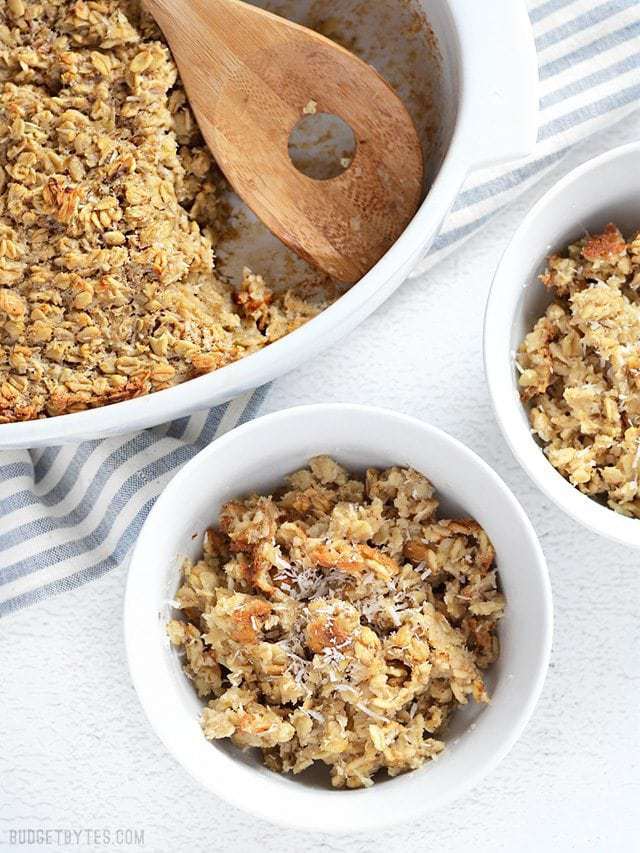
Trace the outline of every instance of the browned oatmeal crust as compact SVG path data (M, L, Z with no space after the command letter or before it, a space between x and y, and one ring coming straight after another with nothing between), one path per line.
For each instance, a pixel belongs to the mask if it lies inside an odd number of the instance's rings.
M195 563L186 560L176 603L183 618L167 624L170 640L184 652L184 670L206 703L200 723L208 740L230 737L237 746L261 748L265 764L275 771L299 773L318 760L327 765L335 788L371 786L374 774L384 768L390 776L419 767L445 749L440 736L452 711L471 697L478 702L489 701L482 673L498 656L497 624L506 604L497 587L493 548L484 530L472 519L438 519L438 504L431 482L412 469L367 470L365 478L357 479L328 457L320 456L287 478L287 485L272 497L254 495L227 503L220 512L219 529L206 531L203 557Z
M63 414L146 394L218 368L260 348L304 323L322 307L288 292L274 296L260 276L247 272L238 294L215 272L212 247L225 226L225 209L220 200L221 178L198 132L168 50L152 20L140 12L137 0L2 0L0 8L0 423Z
M541 281L553 292L554 300L519 347L517 357L521 397L528 405L532 431L544 443L544 450L551 464L579 490L625 515L640 518L638 475L640 467L640 235L635 234L627 242L615 224L609 224L601 234L586 237L569 246L565 252L550 257Z

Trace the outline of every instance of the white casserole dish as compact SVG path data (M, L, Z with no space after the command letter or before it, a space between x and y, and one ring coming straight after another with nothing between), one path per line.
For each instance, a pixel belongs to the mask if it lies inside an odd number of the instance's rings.
M306 325L263 350L212 373L153 394L96 409L40 420L0 425L0 448L35 447L117 434L161 423L226 401L297 366L348 333L386 299L425 254L468 172L476 167L520 157L530 152L535 142L537 126L537 67L534 43L524 0L491 0L490 4L463 0L415 0L422 6L440 55L438 79L425 80L424 85L432 88L438 127L427 148L428 194L410 225L383 258L350 291ZM296 7L306 8L304 0L296 0Z
M552 635L552 598L545 560L534 530L523 509L498 475L478 456L446 433L414 418L385 409L347 404L320 404L283 410L257 419L234 430L207 446L174 477L157 501L142 528L131 559L125 598L124 631L131 677L147 717L166 747L194 778L213 793L260 818L300 830L338 833L370 831L439 811L485 777L509 751L526 726L540 694L548 665ZM499 627L500 657L485 674L491 700L485 707L471 703L455 711L443 735L448 745L437 761L391 779L382 773L373 788L337 791L329 786L327 772L319 764L298 776L276 774L263 766L255 749L243 752L228 741L207 742L198 723L203 703L183 672L180 655L170 647L164 625L176 615L170 604L179 585L181 560L200 556L204 530L215 521L223 502L254 491L264 495L283 483L284 476L305 465L310 457L325 452L355 473L372 466L408 465L426 475L434 484L444 515L474 517L486 531L496 550L496 563L507 606Z

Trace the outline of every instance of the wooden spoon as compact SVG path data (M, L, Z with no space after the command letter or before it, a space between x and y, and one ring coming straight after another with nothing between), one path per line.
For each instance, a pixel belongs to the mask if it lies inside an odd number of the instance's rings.
M413 216L421 199L423 174L421 146L415 127L402 102L372 67L330 40L302 26L238 0L142 0L162 30L175 59L192 108L208 146L234 190L277 237L298 254L342 282L356 282L389 249ZM353 129L357 147L351 164L342 174L327 180L315 180L299 172L288 155L289 134L311 105L317 112L338 115Z

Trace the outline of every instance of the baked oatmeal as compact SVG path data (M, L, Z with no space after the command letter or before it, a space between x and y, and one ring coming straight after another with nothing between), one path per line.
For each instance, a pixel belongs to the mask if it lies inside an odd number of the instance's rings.
M200 721L206 739L230 738L239 748L260 747L265 765L276 771L299 773L317 761L329 766L332 786L354 788L373 785L373 776L384 767L390 777L419 767L445 749L441 735L452 712L469 701L489 702L482 672L498 658L497 625L506 603L498 588L494 550L484 530L472 519L440 518L434 488L423 475L409 468L369 469L363 478L356 478L327 456L312 458L307 467L286 478L286 486L272 496L252 496L228 502L219 514L218 527L207 530L202 559L184 562L182 583L174 603L182 617L167 624L169 638L184 654L184 670L206 703Z
M247 271L237 292L215 269L213 248L227 226L227 210L221 199L222 179L200 136L170 54L157 27L134 0L2 0L0 10L0 423L62 414L146 394L218 368L255 351L299 326L323 308L323 298L302 299L292 291L274 294L260 276Z
M601 234L584 237L550 259L540 281L553 293L553 301L520 346L517 355L521 397L528 405L532 432L540 439L550 463L578 489L618 512L636 518L640 517L638 476L640 464L640 233L625 239L617 226L609 224Z

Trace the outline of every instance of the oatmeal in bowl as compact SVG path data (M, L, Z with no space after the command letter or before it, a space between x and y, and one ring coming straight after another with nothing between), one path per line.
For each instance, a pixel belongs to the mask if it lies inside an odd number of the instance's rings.
M552 293L554 299L518 348L516 360L521 398L527 404L533 434L542 442L547 459L576 488L619 513L634 518L640 518L640 300L640 235L637 231L625 238L616 224L609 223L602 233L586 235L549 258L540 282Z
M486 375L497 422L515 457L542 491L580 524L607 538L636 548L640 547L638 483L640 434L638 368L640 345L640 307L638 285L640 269L638 200L640 184L635 165L640 154L640 144L634 143L611 150L581 165L559 181L530 210L515 233L498 266L487 304L484 329L484 356Z
M196 563L186 559L176 602L182 620L171 620L166 628L173 644L185 654L184 670L200 697L208 701L200 719L204 735L211 740L230 737L235 746L260 748L265 765L275 771L300 773L318 761L328 766L333 787L369 787L381 768L391 776L422 766L446 748L442 736L451 713L469 701L490 702L482 673L499 657L498 623L506 603L498 588L494 549L483 529L472 518L442 518L433 486L425 476L410 468L369 469L358 478L327 456L319 456L291 475L275 494L234 499L223 506L215 526L205 531L203 556Z
M208 789L261 817L300 828L342 832L390 824L439 807L485 775L509 750L531 714L544 678L550 646L551 602L544 560L531 525L508 489L477 456L443 433L415 419L375 408L339 404L301 407L265 416L230 432L200 453L171 481L145 523L131 560L125 606L125 635L132 678L148 718L171 752Z

